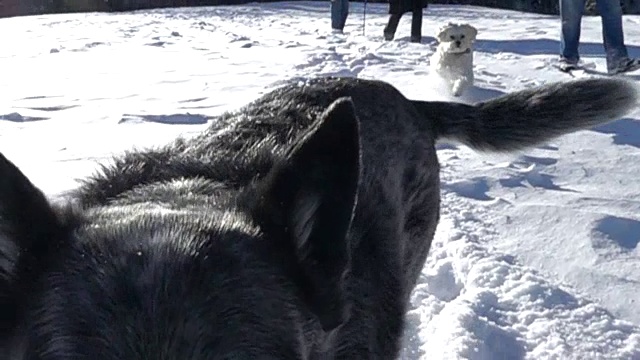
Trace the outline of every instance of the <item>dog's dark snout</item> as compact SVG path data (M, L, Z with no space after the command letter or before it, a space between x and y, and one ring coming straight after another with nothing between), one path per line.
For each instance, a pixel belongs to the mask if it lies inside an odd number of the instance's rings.
M462 41L458 40L456 41L455 42L456 46L459 47L461 46L461 42Z

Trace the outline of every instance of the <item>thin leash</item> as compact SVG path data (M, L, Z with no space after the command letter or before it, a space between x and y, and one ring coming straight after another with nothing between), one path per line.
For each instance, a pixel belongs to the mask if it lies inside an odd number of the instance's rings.
M368 0L364 0L363 17L363 36L365 35L366 19L367 1Z

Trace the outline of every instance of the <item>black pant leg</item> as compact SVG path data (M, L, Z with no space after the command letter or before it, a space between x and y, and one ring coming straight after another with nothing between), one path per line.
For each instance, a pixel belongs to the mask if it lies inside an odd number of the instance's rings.
M389 18L388 22L385 28L384 29L384 36L386 40L392 40L394 37L399 24L399 22L402 16L402 14L391 14Z

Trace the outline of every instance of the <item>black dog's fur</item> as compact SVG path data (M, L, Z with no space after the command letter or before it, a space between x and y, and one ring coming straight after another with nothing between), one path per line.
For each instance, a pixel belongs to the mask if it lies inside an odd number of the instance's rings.
M316 359L393 359L398 353L406 304L425 261L439 218L439 167L434 146L437 138L450 137L478 149L508 151L527 147L561 134L621 117L637 104L637 90L623 80L589 80L553 85L511 94L476 106L408 100L393 87L381 82L351 79L318 79L303 85L290 85L272 92L234 113L222 115L205 134L157 149L130 152L103 167L102 172L82 184L67 206L52 205L9 160L0 155L0 351L12 360L87 359L93 360Z

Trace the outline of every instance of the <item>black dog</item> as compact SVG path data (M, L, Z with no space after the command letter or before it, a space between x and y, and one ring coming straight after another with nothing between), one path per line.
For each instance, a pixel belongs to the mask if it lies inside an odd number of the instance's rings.
M481 150L508 151L528 147L565 133L622 117L637 104L638 92L628 81L608 79L588 80L557 84L514 93L476 106L442 102L409 101L393 87L381 82L351 79L319 79L273 91L235 113L220 116L213 127L200 136L157 149L129 152L84 183L65 207L51 204L10 161L0 155L0 349L7 360L134 360L279 359L393 359L398 353L406 305L425 261L439 218L439 167L434 146L437 138L449 137Z

